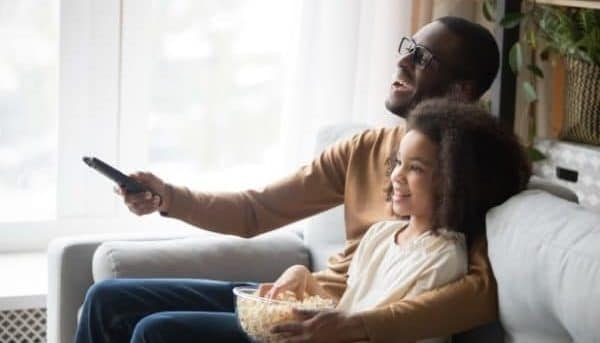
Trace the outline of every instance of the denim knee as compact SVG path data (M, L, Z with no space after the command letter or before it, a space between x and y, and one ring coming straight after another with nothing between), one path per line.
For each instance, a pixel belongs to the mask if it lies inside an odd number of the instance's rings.
M108 280L93 285L89 288L86 294L83 306L78 315L78 325L75 342L87 342L100 340L108 334L110 327L110 320L113 316L112 310L114 304L118 297L112 296L117 287L114 280Z
M130 343L196 343L201 341L215 343L249 343L245 335L237 323L234 313L224 312L203 312L159 312L145 317L136 324Z
M169 326L169 323L173 316L163 313L156 313L147 316L138 322L134 329L131 339L131 343L167 342L163 336L165 334L164 329Z
M115 297L111 296L118 288L118 280L105 280L98 283L93 284L88 290L85 297L85 304L96 305L100 303L110 302Z

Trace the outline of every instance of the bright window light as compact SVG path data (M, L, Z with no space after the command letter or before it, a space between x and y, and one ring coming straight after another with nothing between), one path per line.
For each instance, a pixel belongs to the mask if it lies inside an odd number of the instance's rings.
M58 0L0 0L0 210L0 222L42 220L56 218L57 95L58 37Z
M262 184L273 180L281 154L278 149L285 69L293 34L299 19L299 1L261 0L224 1L220 0L155 0L156 19L152 41L152 61L150 73L149 154L149 169L164 179L204 189L233 190L248 186Z

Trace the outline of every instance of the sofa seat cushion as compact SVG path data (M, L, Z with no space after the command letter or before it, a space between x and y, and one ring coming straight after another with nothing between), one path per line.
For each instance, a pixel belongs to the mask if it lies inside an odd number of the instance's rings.
M500 318L506 333L506 342L600 342L600 215L571 202L566 201L543 191L529 190L515 196L489 212L487 218L487 229L489 256L498 285Z

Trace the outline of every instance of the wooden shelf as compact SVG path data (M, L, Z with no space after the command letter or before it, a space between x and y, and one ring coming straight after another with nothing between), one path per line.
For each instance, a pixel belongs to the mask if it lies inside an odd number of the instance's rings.
M560 6L573 7L583 8L600 9L600 0L535 0L536 3L540 4L544 4Z

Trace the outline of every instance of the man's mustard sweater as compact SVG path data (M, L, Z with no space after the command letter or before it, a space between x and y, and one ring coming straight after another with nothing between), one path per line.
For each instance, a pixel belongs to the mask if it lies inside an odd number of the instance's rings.
M233 193L209 193L192 191L184 187L170 187L170 203L167 215L205 229L245 237L252 237L344 203L345 219L346 245L343 250L329 258L327 270L314 274L320 283L329 293L340 298L346 287L347 269L360 239L373 223L383 220L393 219L391 207L386 191L392 166L392 162L404 132L404 125L393 128L368 130L348 140L338 143L326 150L310 164L302 167L297 172L262 189ZM361 317L367 330L370 342L412 342L422 338L446 336L490 322L497 318L497 300L496 285L487 257L487 243L482 237L470 246L468 274L462 279L409 300L362 312Z

